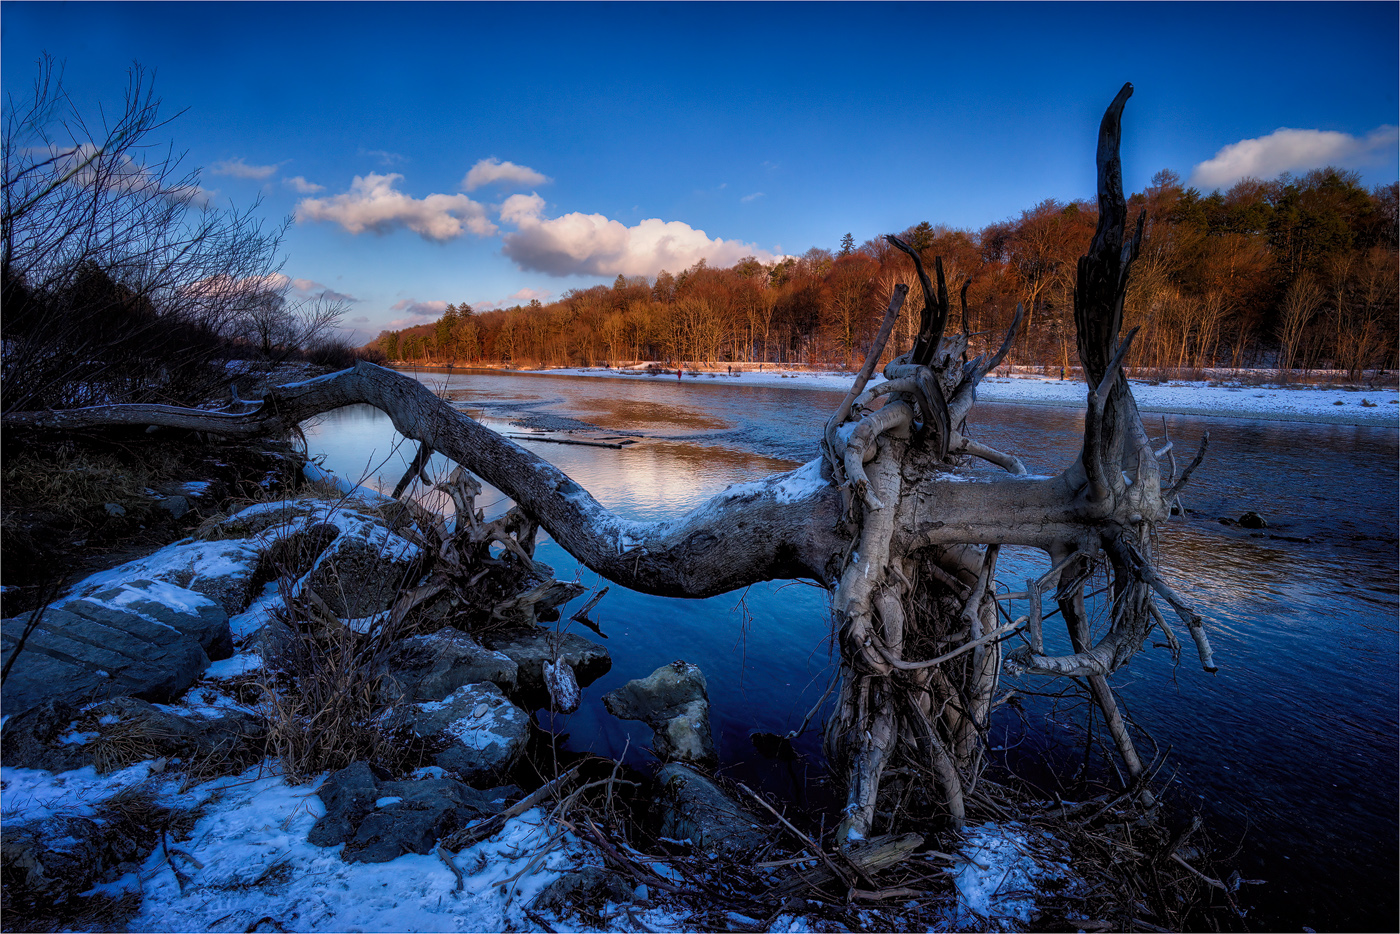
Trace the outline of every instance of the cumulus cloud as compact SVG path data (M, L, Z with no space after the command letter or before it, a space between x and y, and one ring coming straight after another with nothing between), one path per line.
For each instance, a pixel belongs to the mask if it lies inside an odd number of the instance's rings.
M395 311L406 312L411 316L440 318L449 303L441 300L433 300L420 302L412 299L406 299L391 305L391 310Z
M534 193L508 197L499 210L501 220L518 228L504 237L503 252L522 269L540 271L556 276L579 275L654 275L664 268L674 270L688 268L703 258L713 265L727 266L750 254L768 262L776 257L742 241L714 239L682 222L647 219L631 227L598 214L571 213L555 218L543 217L544 200Z
M283 179L283 184L301 194L312 194L324 190L325 186L310 182L302 176L294 176Z
M210 169L211 173L217 175L226 175L242 179L259 180L265 180L277 172L279 166L274 164L265 166L251 165L246 164L241 156L237 158L213 163Z
M1392 157L1400 140L1400 133L1395 126L1382 126L1363 137L1333 131L1281 128L1266 136L1244 140L1222 147L1214 157L1195 166L1188 183L1207 190L1227 187L1245 177L1270 178L1287 171L1312 169L1328 165L1350 168L1371 163L1382 157Z
M355 176L349 192L326 198L307 198L298 203L296 213L297 221L327 221L336 223L354 235L368 230L383 235L403 226L429 241L443 242L457 238L467 231L483 237L496 233L498 227L488 219L484 206L461 194L431 194L419 200L395 189L395 184L404 178L395 172L384 175L370 173L364 176Z
M480 160L468 171L461 184L462 188L467 191L494 184L517 188L527 188L549 183L552 179L526 166L518 165L509 161L503 161L494 156L489 158Z

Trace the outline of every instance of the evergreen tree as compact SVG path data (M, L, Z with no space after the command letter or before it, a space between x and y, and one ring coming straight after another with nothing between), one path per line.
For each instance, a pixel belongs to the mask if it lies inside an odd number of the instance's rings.
M854 239L852 233L848 232L842 237L838 256L843 257L849 256L854 251Z

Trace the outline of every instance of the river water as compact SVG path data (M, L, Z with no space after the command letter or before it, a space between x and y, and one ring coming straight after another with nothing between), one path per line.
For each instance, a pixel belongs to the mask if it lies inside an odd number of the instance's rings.
M1148 416L1150 434L1168 430L1183 461L1204 431L1211 432L1210 451L1185 495L1188 516L1171 520L1160 535L1161 571L1207 620L1220 673L1201 672L1187 637L1180 666L1162 649L1147 649L1114 678L1125 708L1171 758L1164 769L1179 802L1199 807L1220 842L1238 844L1241 875L1267 881L1239 891L1252 929L1397 930L1397 752L1400 748L1397 643L1397 432L1393 429L1177 416ZM816 456L821 427L841 398L834 392L733 386L725 380L620 379L436 372L417 378L493 428L515 436L592 427L577 437L638 439L621 450L521 440L522 445L559 466L607 507L631 519L679 516L729 484L792 468ZM771 763L754 752L750 734L793 730L822 698L833 671L827 595L811 584L774 582L702 601L657 598L613 586L592 614L613 657L613 670L587 690L579 712L552 720L573 747L645 762L650 730L606 715L599 696L678 658L699 664L708 678L712 720L723 768L734 777L798 799L822 792L819 731L812 728L799 739L797 763ZM307 425L308 449L339 475L391 489L412 454L381 413L358 405ZM973 412L972 431L981 441L1018 454L1033 474L1055 474L1077 456L1083 415L1069 409L984 403ZM996 739L1013 767L1028 747L1066 754L1076 735L1064 709L1034 702L1000 721ZM536 554L560 576L598 588L607 584L547 539ZM1034 575L1044 559L1010 554L1000 569L1006 581ZM1255 534L1217 521L1250 510L1268 518L1269 530ZM498 513L509 501L490 489L479 503Z

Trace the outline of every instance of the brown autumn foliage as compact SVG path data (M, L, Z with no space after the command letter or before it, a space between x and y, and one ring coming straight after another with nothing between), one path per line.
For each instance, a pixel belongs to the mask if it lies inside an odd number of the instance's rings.
M1397 185L1364 190L1356 173L1328 168L1265 182L1247 178L1226 191L1203 195L1166 170L1130 199L1133 210L1146 212L1146 235L1126 308L1126 327L1141 326L1130 366L1186 373L1208 367L1283 366L1304 370L1340 369L1354 379L1397 367ZM464 303L433 324L382 333L372 345L393 360L426 364L588 366L656 360L695 364L760 363L848 367L863 358L896 282L915 283L909 260L877 237L834 254L820 247L767 265L749 257L726 269L704 264L653 278L619 276L613 285L571 290L558 301L475 313ZM930 267L940 258L952 296L967 283L966 327L975 353L1000 337L1019 302L1027 314L1010 363L1054 369L1074 367L1073 291L1077 259L1086 252L1098 215L1095 203L1050 200L975 232L920 222L899 234L918 249ZM923 295L914 288L887 354L906 350L916 329Z

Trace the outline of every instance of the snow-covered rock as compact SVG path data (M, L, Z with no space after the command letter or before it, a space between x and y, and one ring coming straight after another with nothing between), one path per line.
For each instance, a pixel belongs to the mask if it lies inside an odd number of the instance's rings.
M495 684L485 682L461 686L444 700L405 706L396 711L390 722L393 728L405 728L421 739L436 739L448 745L434 757L438 766L456 773L469 783L478 784L503 777L513 768L523 754L529 735L529 715L510 702Z
M49 606L43 613L0 690L0 700L7 714L17 714L55 700L79 702L133 695L157 702L174 698L188 688L214 658L226 658L233 650L227 614L209 597L162 581L137 580L95 589L87 595ZM0 621L0 633L7 658L23 634L31 615Z

